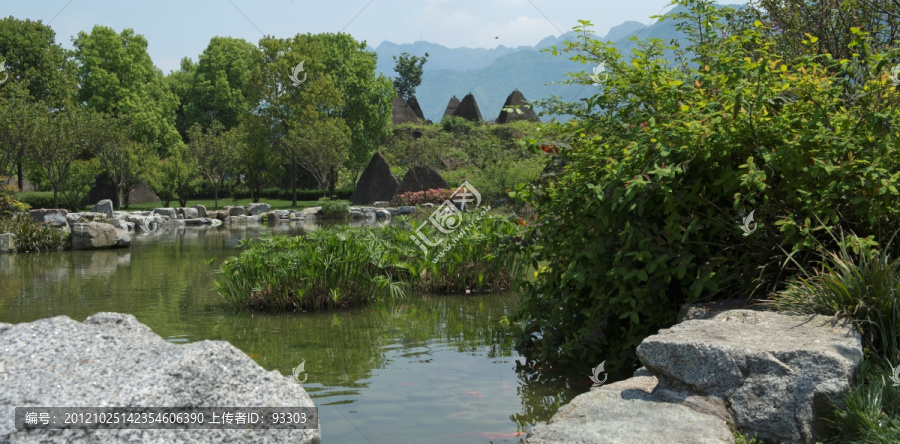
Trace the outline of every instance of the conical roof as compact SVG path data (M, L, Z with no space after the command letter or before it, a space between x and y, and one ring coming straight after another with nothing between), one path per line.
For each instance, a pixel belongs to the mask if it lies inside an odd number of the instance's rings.
M483 122L483 119L477 104L473 95L469 92L463 99L452 115L478 122Z
M508 123L525 120L535 122L540 122L539 117L531 108L524 96L518 89L515 89L507 98L496 121L498 123ZM508 113L505 109L509 107L516 107L521 113L514 111Z
M398 187L399 183L386 161L380 152L376 152L361 175L349 200L352 204L359 205L369 205L376 201L390 201Z
M454 95L450 100L445 110L443 117L445 117L453 115L460 103L459 99Z
M396 191L396 195L402 194L408 192L414 192L425 191L431 189L448 189L451 187L440 174L430 166L415 166L408 170Z
M392 103L392 120L395 125L406 123L418 123L418 118L414 112L405 101L398 95L396 95Z
M416 97L412 96L408 102L408 105L414 113L420 120L424 121L425 119L422 111Z

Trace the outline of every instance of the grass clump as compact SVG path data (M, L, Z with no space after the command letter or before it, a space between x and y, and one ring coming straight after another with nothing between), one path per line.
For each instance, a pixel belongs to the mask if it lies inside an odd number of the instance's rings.
M326 219L343 219L348 217L349 211L349 203L344 200L332 200L326 197L318 199L318 202L321 207L320 217Z
M858 239L852 238L850 242L842 241L839 251L823 253L820 268L813 273L792 280L787 288L773 296L770 302L777 310L803 314L821 314L842 317L853 323L863 340L864 359L850 392L836 402L836 409L831 424L840 440L848 442L900 442L900 386L894 386L890 380L895 368L900 368L900 266L900 259L889 255L890 245L881 249L866 249Z
M70 248L71 242L69 234L48 224L34 221L30 216L23 214L16 214L8 218L0 218L0 233L13 233L16 237L16 249L20 252L32 252L49 251Z

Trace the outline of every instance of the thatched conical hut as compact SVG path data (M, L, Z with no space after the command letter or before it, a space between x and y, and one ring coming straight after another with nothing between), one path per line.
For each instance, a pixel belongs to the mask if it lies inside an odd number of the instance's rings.
M524 96L518 89L515 89L507 98L496 121L499 124L509 123L517 121L525 121L540 122L539 117L531 108ZM509 107L516 107L521 113L515 111L507 112L505 109Z
M427 120L424 118L423 112L418 102L417 98L413 95L408 102L408 106L421 121Z
M425 191L431 189L449 189L450 187L444 178L435 170L429 166L415 166L408 170L396 191L395 195L402 194L408 192L416 192Z
M376 201L390 201L399 186L399 182L391 170L388 164L380 152L376 152L363 172L360 177L349 200L353 205L369 205Z
M392 103L392 120L393 124L397 125L405 123L416 123L420 120L413 110L409 106L406 101L402 99L399 95L396 95Z
M459 105L461 101L454 95L450 100L446 108L442 118L448 116L452 116Z
M471 92L466 95L455 110L453 115L477 122L483 122L483 119L474 97Z

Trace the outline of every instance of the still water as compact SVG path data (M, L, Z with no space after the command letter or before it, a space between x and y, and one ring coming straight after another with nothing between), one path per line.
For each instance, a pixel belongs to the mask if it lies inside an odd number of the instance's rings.
M96 312L129 312L163 338L175 343L225 339L265 368L290 376L294 367L305 361L306 389L318 407L324 443L521 442L531 424L546 422L559 407L591 385L587 378L553 377L527 368L513 346L513 337L498 324L501 317L510 313L519 301L516 295L433 296L409 295L405 299L381 301L362 308L320 313L270 314L250 313L229 308L210 287L216 265L206 261L237 255L240 238L257 237L269 228L230 229L224 227L175 229L136 237L129 249L0 255L0 322L20 323L63 314L79 321ZM301 234L302 228L279 226L285 234Z

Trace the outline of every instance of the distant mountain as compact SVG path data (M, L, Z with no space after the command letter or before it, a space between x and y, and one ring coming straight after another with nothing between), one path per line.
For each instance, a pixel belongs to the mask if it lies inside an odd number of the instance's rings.
M421 41L411 44L399 44L384 42L374 49L378 57L377 70L390 77L395 76L393 56L405 52L421 56L428 51L429 57L424 67L423 81L415 92L425 117L435 122L440 120L449 100L454 95L461 100L469 91L474 95L484 118L488 120L496 119L507 96L515 89L519 89L528 100L538 100L556 95L569 102L590 95L592 85L568 85L552 84L567 79L567 72L591 71L594 67L571 61L566 55L555 56L541 50L555 45L561 47L564 41L577 37L573 31L559 37L549 36L532 47L524 46L513 48L502 46L493 49L473 48L449 48L433 43ZM635 36L642 40L656 38L668 43L672 39L682 40L685 36L676 29L674 20L667 20L661 23L656 22L648 26L635 21L629 21L613 27L602 40L612 41L624 56L628 57L635 46L629 39ZM670 11L668 15L685 9L679 6Z

